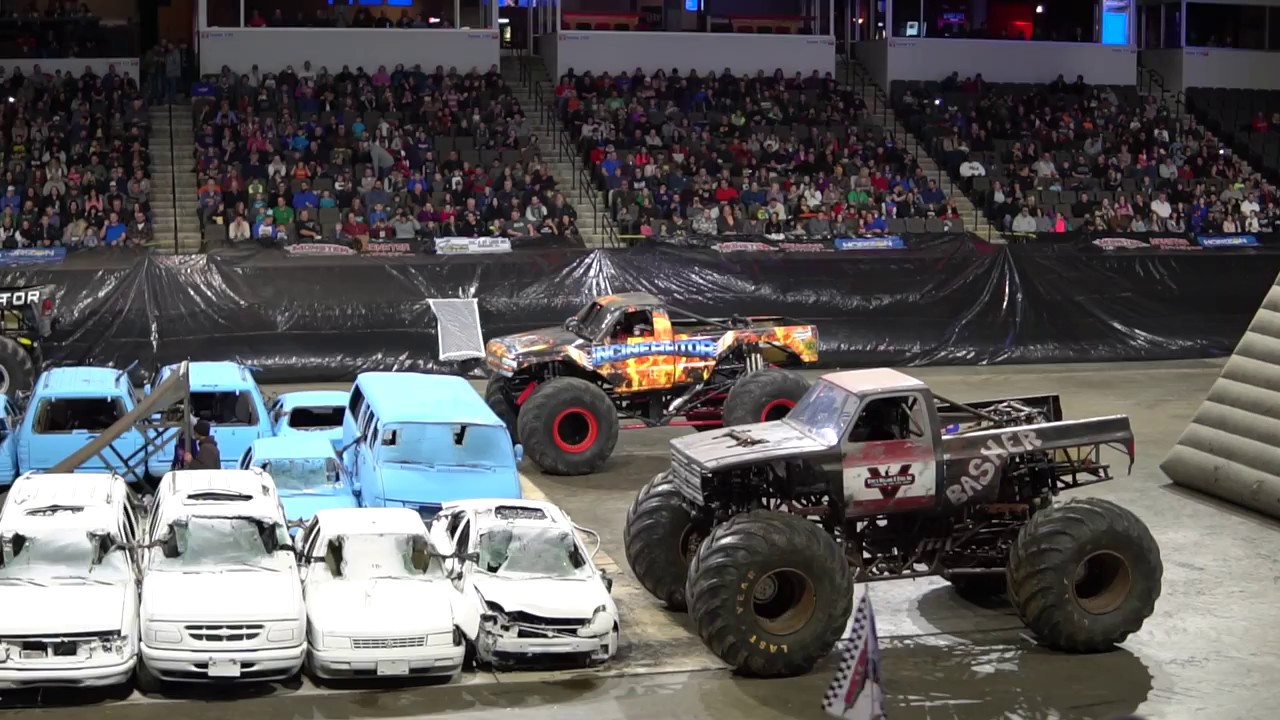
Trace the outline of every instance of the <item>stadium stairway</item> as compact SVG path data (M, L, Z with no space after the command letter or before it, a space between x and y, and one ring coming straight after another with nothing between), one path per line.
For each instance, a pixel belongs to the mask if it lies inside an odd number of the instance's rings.
M1144 97L1154 97L1169 109L1181 127L1187 127L1193 116L1198 125L1204 125L1206 118L1202 115L1193 113L1187 104L1186 94L1168 90L1163 76L1157 71L1142 64L1142 56L1140 52L1139 57L1139 80L1138 84L1140 95ZM1254 169L1245 159L1244 168L1248 175L1254 174ZM1247 148L1235 147L1236 152L1243 152ZM1246 153L1239 156L1243 160L1247 157Z
M838 77L848 79L855 95L861 98L870 111L868 117L872 125L890 134L896 139L905 139L906 149L913 153L922 168L929 177L941 179L940 186L949 199L953 201L963 220L966 230L995 243L1004 243L996 228L988 223L984 214L978 211L965 193L952 179L948 173L943 172L928 152L897 118L889 103L885 89L878 86L871 75L859 61L840 58L838 62Z
M1280 518L1280 427L1280 282L1279 278L1265 298L1248 329L1186 429L1160 467L1175 484L1196 490L1274 518Z
M525 112L534 135L539 138L543 160L566 200L578 213L577 223L584 242L588 248L603 248L609 245L607 238L611 235L604 215L597 216L594 207L603 207L604 199L602 192L582 181L578 174L578 160L575 148L561 145L561 127L551 124L534 95L535 91L541 91L544 102L553 100L552 90L553 84L540 58L530 58L531 77L542 86L535 89L535 82L522 80L520 72L520 58L504 54L501 68L503 75Z
M170 107L151 108L152 129L151 134L152 207L154 219L156 251L167 254L200 252L202 243L198 215L197 188L194 174L191 170L194 147L191 104L180 103Z

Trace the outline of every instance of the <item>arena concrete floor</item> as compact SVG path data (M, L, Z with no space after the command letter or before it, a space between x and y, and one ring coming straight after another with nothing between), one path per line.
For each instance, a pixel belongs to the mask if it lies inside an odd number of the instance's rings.
M1062 393L1067 418L1128 413L1135 427L1138 458L1133 474L1080 492L1108 497L1132 509L1149 524L1164 553L1164 593L1145 628L1112 653L1086 656L1063 655L1037 647L1008 608L979 608L960 599L941 580L895 581L870 585L880 631L891 718L971 720L1030 718L1108 719L1131 713L1161 720L1272 717L1280 674L1280 524L1172 486L1157 467L1218 375L1221 361L909 370L945 395L961 400L1051 392ZM578 523L601 532L604 547L597 560L617 577L614 592L623 615L623 643L617 661L599 671L478 673L452 685L315 686L305 679L296 685L207 690L157 698L124 692L105 695L63 691L0 693L0 712L63 720L155 720L251 717L258 719L418 718L447 713L486 718L519 710L531 720L609 720L821 718L820 701L833 672L833 659L805 678L765 681L734 678L690 633L686 617L665 612L633 581L622 559L622 518L637 488L667 464L666 442L685 430L624 431L615 456L603 473L588 477L555 479L526 466L526 494L545 496L564 507Z

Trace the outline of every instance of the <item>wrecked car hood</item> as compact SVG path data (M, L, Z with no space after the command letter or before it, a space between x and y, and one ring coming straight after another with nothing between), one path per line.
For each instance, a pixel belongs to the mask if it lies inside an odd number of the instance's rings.
M0 623L0 636L13 635L57 635L65 633L121 632L126 592L133 592L134 584L130 582L122 585L57 585L46 587L0 585L0 599L5 611Z
M299 618L302 610L301 586L296 572L282 571L215 571L208 572L151 571L144 578L142 598L142 615L144 620L159 621L235 622L240 621L287 620Z
M452 605L456 591L448 580L403 579L345 580L340 579L308 584L306 600L309 621L324 632L355 637L366 636L392 636L451 632L454 626Z
M736 426L679 437L670 441L673 451L679 453L712 471L745 462L751 463L790 458L802 455L819 453L828 449L823 443L799 430L793 425L784 421L769 422Z
M598 577L560 579L550 578L510 578L477 572L473 574L473 585L486 602L497 603L506 613L523 612L548 618L557 618L589 621L597 608L603 605L612 612L614 606L610 595Z

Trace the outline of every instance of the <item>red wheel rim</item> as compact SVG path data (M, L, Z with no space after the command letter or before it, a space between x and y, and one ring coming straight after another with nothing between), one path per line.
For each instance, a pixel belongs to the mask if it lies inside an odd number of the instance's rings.
M788 399L775 399L767 404L763 409L761 413L760 422L766 422L782 419L794 407L795 403Z
M561 451L574 454L584 452L593 446L598 436L598 424L593 414L588 410L577 407L562 410L555 418L553 422L553 437L557 446Z

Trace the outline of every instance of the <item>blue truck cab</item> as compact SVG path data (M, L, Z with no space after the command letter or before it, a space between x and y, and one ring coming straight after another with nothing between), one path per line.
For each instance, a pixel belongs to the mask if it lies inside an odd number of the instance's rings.
M0 394L0 488L8 487L19 474L17 459L17 442L18 428L22 418L16 406L6 395Z
M470 383L461 377L402 372L374 372L359 374L351 392L343 425L342 462L360 488L363 507L410 507L429 519L448 501L484 498L521 498L521 487L517 467L523 449L513 444L506 427Z
M50 369L39 376L22 417L9 422L16 422L16 459L18 473L47 470L87 444L134 408L135 396L127 372L104 367L65 367ZM105 453L111 468L98 455L89 459L76 470L88 473L121 473L131 484L143 478L128 473L122 460L141 450L144 441L139 431L131 430L120 435Z
M219 447L222 469L237 469L245 452L255 440L273 436L273 430L262 392L248 367L232 362L188 362L188 378L192 418L207 420ZM161 477L172 468L178 431L167 431L164 447L148 460L148 471L152 476ZM176 364L161 369L156 379L157 385L176 369Z
M326 438L316 434L298 434L255 440L241 458L239 469L260 468L269 474L275 482L291 531L310 521L316 512L323 509L359 507L359 489L351 482L332 445Z
M335 450L341 448L343 432L342 424L350 392L337 390L317 390L313 391L300 391L281 394L270 403L270 412L274 435L278 437L299 434L322 437L330 441Z

